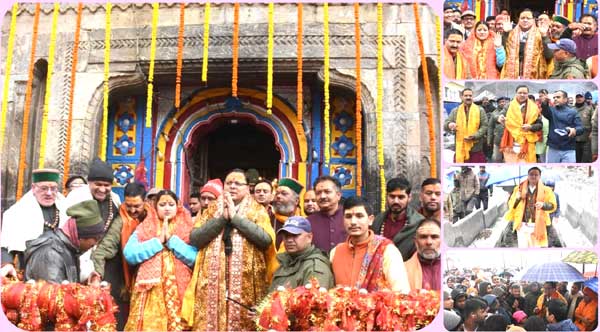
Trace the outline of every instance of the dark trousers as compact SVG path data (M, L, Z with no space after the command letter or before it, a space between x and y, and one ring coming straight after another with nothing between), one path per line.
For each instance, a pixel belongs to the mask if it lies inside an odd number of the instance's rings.
M590 141L587 141L583 142L576 142L576 162L581 163L587 163L591 162L591 143Z
M487 210L488 206L488 200L489 196L488 195L488 191L486 187L484 190L480 190L480 192L477 198L476 208L480 208L482 205L483 203L483 210Z

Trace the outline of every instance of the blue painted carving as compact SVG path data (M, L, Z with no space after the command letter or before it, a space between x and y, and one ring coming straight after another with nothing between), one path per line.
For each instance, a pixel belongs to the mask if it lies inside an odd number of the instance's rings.
M337 139L332 145L333 148L340 156L345 157L353 150L355 146L352 142L347 136L343 135Z
M334 119L333 121L336 128L344 133L346 132L353 127L354 123L354 120L351 115L346 112L340 112Z
M114 172L114 177L117 182L122 186L128 183L134 176L133 171L131 167L127 165L120 165Z
M343 166L339 166L341 167L336 167L333 176L334 177L340 182L342 186L345 186L350 184L353 176L351 171L350 169Z
M124 133L117 141L114 145L114 147L118 149L120 154L122 155L126 155L132 152L135 145L134 141L128 136Z
M238 110L242 110L243 108L243 106L239 98L233 97L228 97L225 101L225 107L226 111Z
M135 121L132 115L128 113L124 113L118 118L117 123L118 127L122 132L126 133L132 128L135 123Z

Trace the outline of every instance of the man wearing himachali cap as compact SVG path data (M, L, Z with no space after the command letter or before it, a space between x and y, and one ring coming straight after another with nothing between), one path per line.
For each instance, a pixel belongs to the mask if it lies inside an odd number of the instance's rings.
M279 180L272 204L274 213L273 228L276 232L278 232L288 218L292 216L299 216L301 213L298 205L299 203L299 196L303 189L303 186L299 182L292 178L283 178ZM283 239L281 234L277 233L276 239L276 247L278 248Z
M4 212L2 220L2 231L0 235L1 250L2 256L1 260L3 266L8 265L9 273L16 276L15 269L24 269L22 255L26 247L26 241L35 239L47 230L54 230L61 226L60 219L60 214L64 209L64 197L59 191L59 171L54 169L39 169L32 172L32 185L30 190L10 208ZM15 256L19 259L20 264L13 267Z
M278 235L282 235L284 244L286 251L277 255L277 259L280 265L274 273L272 282L268 292L270 292L281 286L293 288L307 284L313 277L317 279L321 287L329 288L333 287L334 283L333 275L328 258L317 248L312 243L313 234L310 222L306 218L299 216L293 216L289 218L278 232Z

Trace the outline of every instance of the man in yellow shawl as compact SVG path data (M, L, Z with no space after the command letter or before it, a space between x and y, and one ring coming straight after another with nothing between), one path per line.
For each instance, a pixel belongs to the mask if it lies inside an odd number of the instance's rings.
M265 208L254 200L250 194L247 179L242 170L233 170L226 177L223 195L198 217L190 236L190 242L199 249L193 274L183 300L182 317L194 330L211 331L226 331L255 330L252 307L258 305L266 294L273 272L277 267L275 245L275 235Z
M461 98L462 102L457 108L453 109L444 124L445 130L455 132L455 162L460 163L470 162L473 163L486 163L485 155L482 150L483 148L483 143L486 139L488 119L484 110L473 103L473 91L468 88L461 91Z
M546 226L551 224L551 219L548 215L555 211L557 207L556 199L552 189L546 186L540 181L541 175L541 170L537 167L533 167L528 170L527 179L514 188L513 192L508 201L508 211L505 215L505 219L513 222L513 231L517 232L518 248L543 247L548 247L548 240Z
M536 162L536 157L535 144L542 139L541 135L543 127L540 111L536 103L528 98L529 88L523 84L516 87L516 96L509 104L506 116L501 116L498 118L500 122L504 123L505 127L500 146L500 148L504 155L504 159L506 163L523 162L532 163Z
M549 27L547 23L542 24L538 27L535 26L535 21L531 10L526 9L520 13L518 24L513 30L510 22L505 22L504 25L505 36L504 45L506 52L506 60L501 73L501 79L545 79L547 75L547 63L553 58L553 52L547 46L551 41L548 36L548 31Z
M460 53L460 47L464 40L463 34L459 30L453 29L449 29L445 34L446 37L444 47L444 60L443 71L447 79L455 79L459 80L470 79L469 67L466 58Z

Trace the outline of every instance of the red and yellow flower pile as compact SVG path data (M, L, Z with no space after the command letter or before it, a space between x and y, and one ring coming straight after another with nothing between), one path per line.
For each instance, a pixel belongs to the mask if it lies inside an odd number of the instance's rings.
M333 331L389 331L393 330L410 331L421 328L429 324L435 317L439 309L440 298L438 291L414 290L407 294L388 291L369 292L357 288L339 287L329 290L320 288L316 280L312 280L310 284L292 289L279 288L268 296L258 308L257 325L259 330Z

